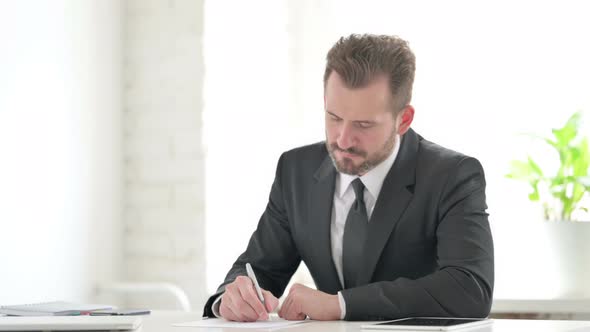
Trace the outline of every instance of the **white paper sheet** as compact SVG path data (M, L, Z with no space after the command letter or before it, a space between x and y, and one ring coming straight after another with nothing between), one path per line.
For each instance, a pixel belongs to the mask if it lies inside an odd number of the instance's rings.
M222 319L213 318L196 321L173 324L173 326L178 327L197 327L220 328L245 328L272 329L276 329L293 325L306 322L306 320L294 321L285 320L281 318L272 316L268 321L244 322L237 322L229 321Z

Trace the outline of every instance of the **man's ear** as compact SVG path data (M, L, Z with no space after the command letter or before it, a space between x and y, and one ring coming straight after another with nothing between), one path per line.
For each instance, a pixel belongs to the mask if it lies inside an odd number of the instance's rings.
M399 122L398 131L398 133L400 136L406 133L409 129L413 121L415 111L412 105L406 105L398 115L397 118L397 122Z

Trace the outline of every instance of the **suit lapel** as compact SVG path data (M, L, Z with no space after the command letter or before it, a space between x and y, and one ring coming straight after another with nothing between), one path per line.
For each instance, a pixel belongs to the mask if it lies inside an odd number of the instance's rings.
M312 187L309 197L309 210L310 221L314 223L314 232L311 233L314 238L313 243L317 244L318 248L315 256L318 261L315 265L322 266L328 270L327 273L323 274L325 284L332 289L322 289L333 294L342 289L332 257L331 246L331 217L335 185L335 181L337 173L329 156L326 156L324 160L314 175L315 182Z
M398 155L393 165L387 175L385 179L370 220L364 257L367 258L359 265L359 284L368 284L371 280L373 274L382 252L393 230L403 214L413 196L413 186L415 182L416 162L418 147L418 136L411 128L403 137Z

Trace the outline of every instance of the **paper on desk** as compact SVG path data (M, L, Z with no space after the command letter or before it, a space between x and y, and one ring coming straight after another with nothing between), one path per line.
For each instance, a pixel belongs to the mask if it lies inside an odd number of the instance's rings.
M291 321L276 317L271 316L271 318L267 321L245 322L237 322L229 321L222 319L215 318L189 322L173 324L173 326L178 327L196 327L219 328L242 328L275 329L286 327L292 325L306 322L306 320Z

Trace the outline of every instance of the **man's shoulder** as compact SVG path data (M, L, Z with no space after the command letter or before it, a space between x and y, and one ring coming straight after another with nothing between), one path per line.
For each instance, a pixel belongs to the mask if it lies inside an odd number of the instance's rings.
M420 137L419 144L418 165L422 165L442 171L448 170L449 168L453 168L465 161L471 161L476 163L480 163L475 158L458 151L445 147L433 142Z
M423 138L420 138L420 147L421 157L441 161L446 161L459 160L468 156L460 152L443 146Z
M320 167L326 158L328 154L324 141L312 144L298 147L285 152L281 155L279 166L283 175L290 174L297 177L303 177L316 172Z

